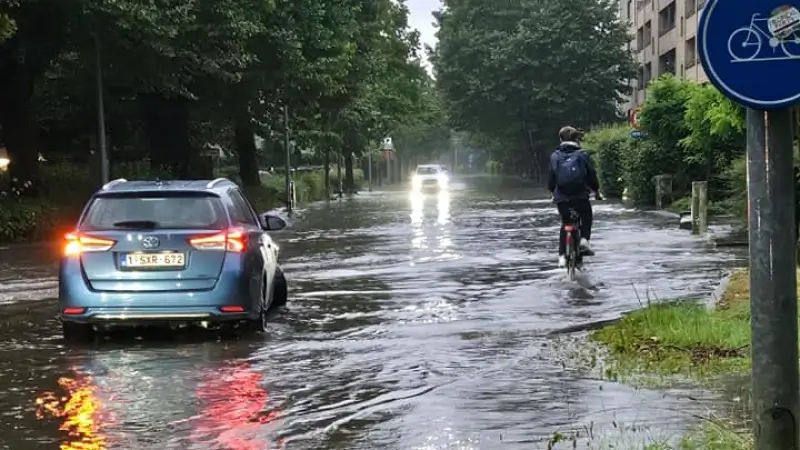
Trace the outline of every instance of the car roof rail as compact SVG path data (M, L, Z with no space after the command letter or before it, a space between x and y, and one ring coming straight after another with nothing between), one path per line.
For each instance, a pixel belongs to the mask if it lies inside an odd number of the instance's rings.
M216 186L217 184L225 182L232 183L231 181L226 178L222 177L213 180L209 182L206 186L207 189L210 189Z
M107 190L116 185L122 183L127 182L128 180L124 178L119 178L109 182L102 186L101 190Z

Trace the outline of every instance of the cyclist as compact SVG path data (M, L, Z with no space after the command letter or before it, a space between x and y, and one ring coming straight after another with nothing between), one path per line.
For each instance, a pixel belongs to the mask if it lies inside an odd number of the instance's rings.
M571 126L564 126L559 131L560 146L551 154L548 187L557 206L562 225L560 231L558 261L560 267L564 267L566 263L566 250L564 225L571 223L570 210L574 209L580 217L581 225L580 233L581 237L580 247L583 254L589 256L594 254L589 244L592 229L593 213L589 199L592 192L599 201L602 197L599 193L599 183L596 171L589 155L580 145L581 133L575 128Z

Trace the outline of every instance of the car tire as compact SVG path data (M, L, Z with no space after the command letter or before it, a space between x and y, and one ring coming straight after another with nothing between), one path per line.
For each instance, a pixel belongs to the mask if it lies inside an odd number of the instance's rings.
M270 307L273 308L279 308L285 306L288 301L288 284L284 273L279 267L276 271L273 288L272 301Z
M251 321L251 325L256 331L261 332L267 331L268 325L268 317L267 299L268 285L266 275L262 281L259 306L259 313L257 318Z
M89 340L93 337L94 331L92 325L68 322L62 322L62 333L64 340L72 342L84 342Z

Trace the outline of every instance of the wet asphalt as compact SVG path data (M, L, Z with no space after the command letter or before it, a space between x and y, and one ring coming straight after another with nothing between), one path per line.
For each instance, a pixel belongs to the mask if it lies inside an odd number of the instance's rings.
M464 179L447 192L413 196L401 189L363 194L340 202L315 204L300 212L293 228L272 235L281 244L283 267L290 281L290 305L272 316L272 330L262 335L246 333L233 337L197 331L172 334L157 330L145 336L113 335L87 345L66 345L54 318L58 246L17 246L0 250L0 449L59 448L66 450L137 449L516 449L544 448L555 433L581 432L591 443L660 440L677 435L698 414L722 408L734 400L723 392L632 389L570 366L551 331L612 318L648 302L708 296L728 269L743 264L743 254L716 248L707 240L677 229L676 220L607 203L595 204L594 256L581 283L569 282L556 265L557 214L547 198L533 188L487 189L473 179ZM581 347L579 334L570 345Z

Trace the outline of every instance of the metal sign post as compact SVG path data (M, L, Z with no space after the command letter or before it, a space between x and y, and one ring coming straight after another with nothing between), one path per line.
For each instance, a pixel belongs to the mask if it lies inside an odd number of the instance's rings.
M798 346L796 256L794 209L792 128L791 109L800 99L800 11L783 0L709 0L701 13L698 24L698 49L701 62L712 83L726 96L747 108L747 138L751 314L751 342L755 450L799 449L797 420L800 412L800 376L798 368Z

